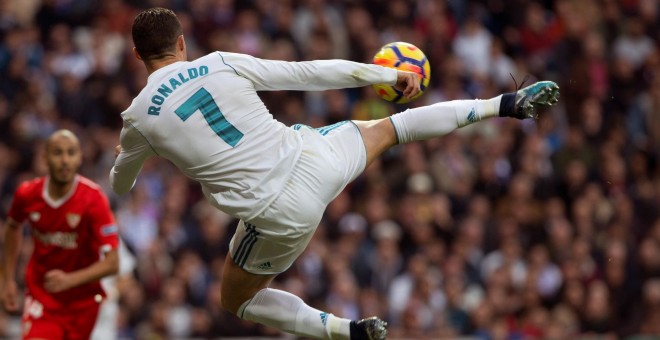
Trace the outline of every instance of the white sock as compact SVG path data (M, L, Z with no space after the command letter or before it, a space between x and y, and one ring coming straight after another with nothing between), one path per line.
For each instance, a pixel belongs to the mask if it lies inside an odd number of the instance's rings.
M457 128L488 118L499 116L499 111L500 103L502 96L486 100L459 100L437 103L432 105L410 109L405 111L391 116L390 118L394 126L398 143L402 144L414 141L425 140L447 134Z
M284 291L267 288L256 293L254 297L242 304L238 311L238 316L243 319L249 320L276 328L299 336L323 339L339 339L346 340L350 339L350 320L337 317L332 314L326 313L306 305L299 297Z

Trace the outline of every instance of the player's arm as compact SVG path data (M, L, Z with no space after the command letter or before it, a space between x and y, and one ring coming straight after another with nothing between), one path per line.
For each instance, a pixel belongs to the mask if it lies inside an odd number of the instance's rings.
M252 81L256 90L308 90L316 91L364 86L374 84L383 84L396 85L405 72L377 65L359 63L345 60L322 60L294 62L260 59L249 55L224 52L217 52L225 65L232 68L236 73Z
M120 147L117 148L118 153L113 167L110 172L110 183L114 192L118 194L123 194L129 191L134 185L137 177L144 163L147 159L155 154L148 142L138 130L129 123L125 121L120 136Z
M119 259L117 249L112 249L105 253L104 258L87 267L68 273L58 269L48 271L45 276L44 288L51 293L55 293L70 289L81 285L100 280L104 277L118 273L119 266Z
M8 218L4 226L3 270L2 298L5 309L9 311L14 311L18 310L18 290L15 278L16 268L22 242L22 231L21 224L15 221L11 218Z

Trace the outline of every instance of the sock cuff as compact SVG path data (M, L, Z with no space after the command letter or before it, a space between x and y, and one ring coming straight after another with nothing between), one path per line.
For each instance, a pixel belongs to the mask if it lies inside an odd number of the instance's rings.
M399 133L397 127L392 118L394 116L390 116L389 119L391 123L393 126L395 134L396 142L396 144L401 144L399 138Z
M402 112L393 115L389 117L390 120L394 128L397 142L397 144L403 144L408 143L414 140L413 136L409 133L405 133L409 131L408 130L404 116L404 115L411 110L409 109Z
M247 320L249 320L245 318L245 313L247 309L252 302L255 302L257 305L261 303L261 301L265 295L263 294L268 294L271 289L269 288L263 288L254 294L251 298L247 300L242 304L241 305L237 311L237 316L242 319Z
M245 320L244 317L245 311L247 308L247 307L253 299L248 299L242 304L241 305L237 311L237 316L241 319Z

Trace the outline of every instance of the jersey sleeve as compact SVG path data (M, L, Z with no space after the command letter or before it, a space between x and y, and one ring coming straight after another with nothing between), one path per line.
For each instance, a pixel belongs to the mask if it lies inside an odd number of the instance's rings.
M120 142L122 150L115 161L115 163L110 172L109 178L112 189L118 194L122 194L128 192L134 185L137 177L145 161L155 153L144 136L131 124L125 121L120 136Z
M394 85L397 80L397 70L377 65L366 64L343 60L321 60L298 62L292 62L260 59L249 55L243 54L223 52L217 52L224 64L231 68L239 75L251 80L254 84L256 90L294 90L319 91L333 89L357 87L375 84L385 84Z
M109 202L105 194L98 190L98 197L91 205L88 211L91 220L92 234L101 251L106 252L113 249L117 249L119 244L118 227L116 223L110 207Z
M25 183L22 183L16 190L12 199L9 210L7 216L9 218L20 224L24 222L27 217L27 213L25 210L24 206L26 198L26 193L27 187Z

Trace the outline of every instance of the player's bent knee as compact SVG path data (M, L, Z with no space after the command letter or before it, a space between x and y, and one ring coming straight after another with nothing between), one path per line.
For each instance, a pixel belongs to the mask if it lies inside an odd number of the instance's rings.
M221 287L221 303L222 307L234 314L240 316L238 312L241 306L247 301L253 298L255 294L269 285L275 275L259 275L250 273L237 266L232 259L228 256L225 262L222 278Z
M246 302L250 300L262 289L264 289L260 287L255 289L244 289L244 288L221 284L221 304L223 308L235 315L242 317L239 312L242 305Z
M395 130L390 119L388 117L383 119L368 121L353 121L359 129L367 152L367 165L371 164L374 159L381 155L384 151L397 144L397 139Z
M221 284L221 304L223 308L235 315L238 315L238 311L243 303L251 299L257 292L247 292L243 290L240 286L232 285L230 280L225 280L223 277L223 281Z
M266 277L262 277L248 273L237 267L232 268L228 271L226 266L220 286L220 302L223 308L235 315L238 315L238 311L245 302L251 299L261 290L267 287L270 280ZM254 280L255 277L259 279L266 279L262 281L258 280ZM233 260L231 266L234 267Z
M238 310L243 303L248 300L249 300L249 298L242 301L240 301L241 299L234 296L229 295L227 295L232 293L230 293L226 294L223 290L223 292L221 296L221 304L223 308L235 315L239 314L238 313Z

